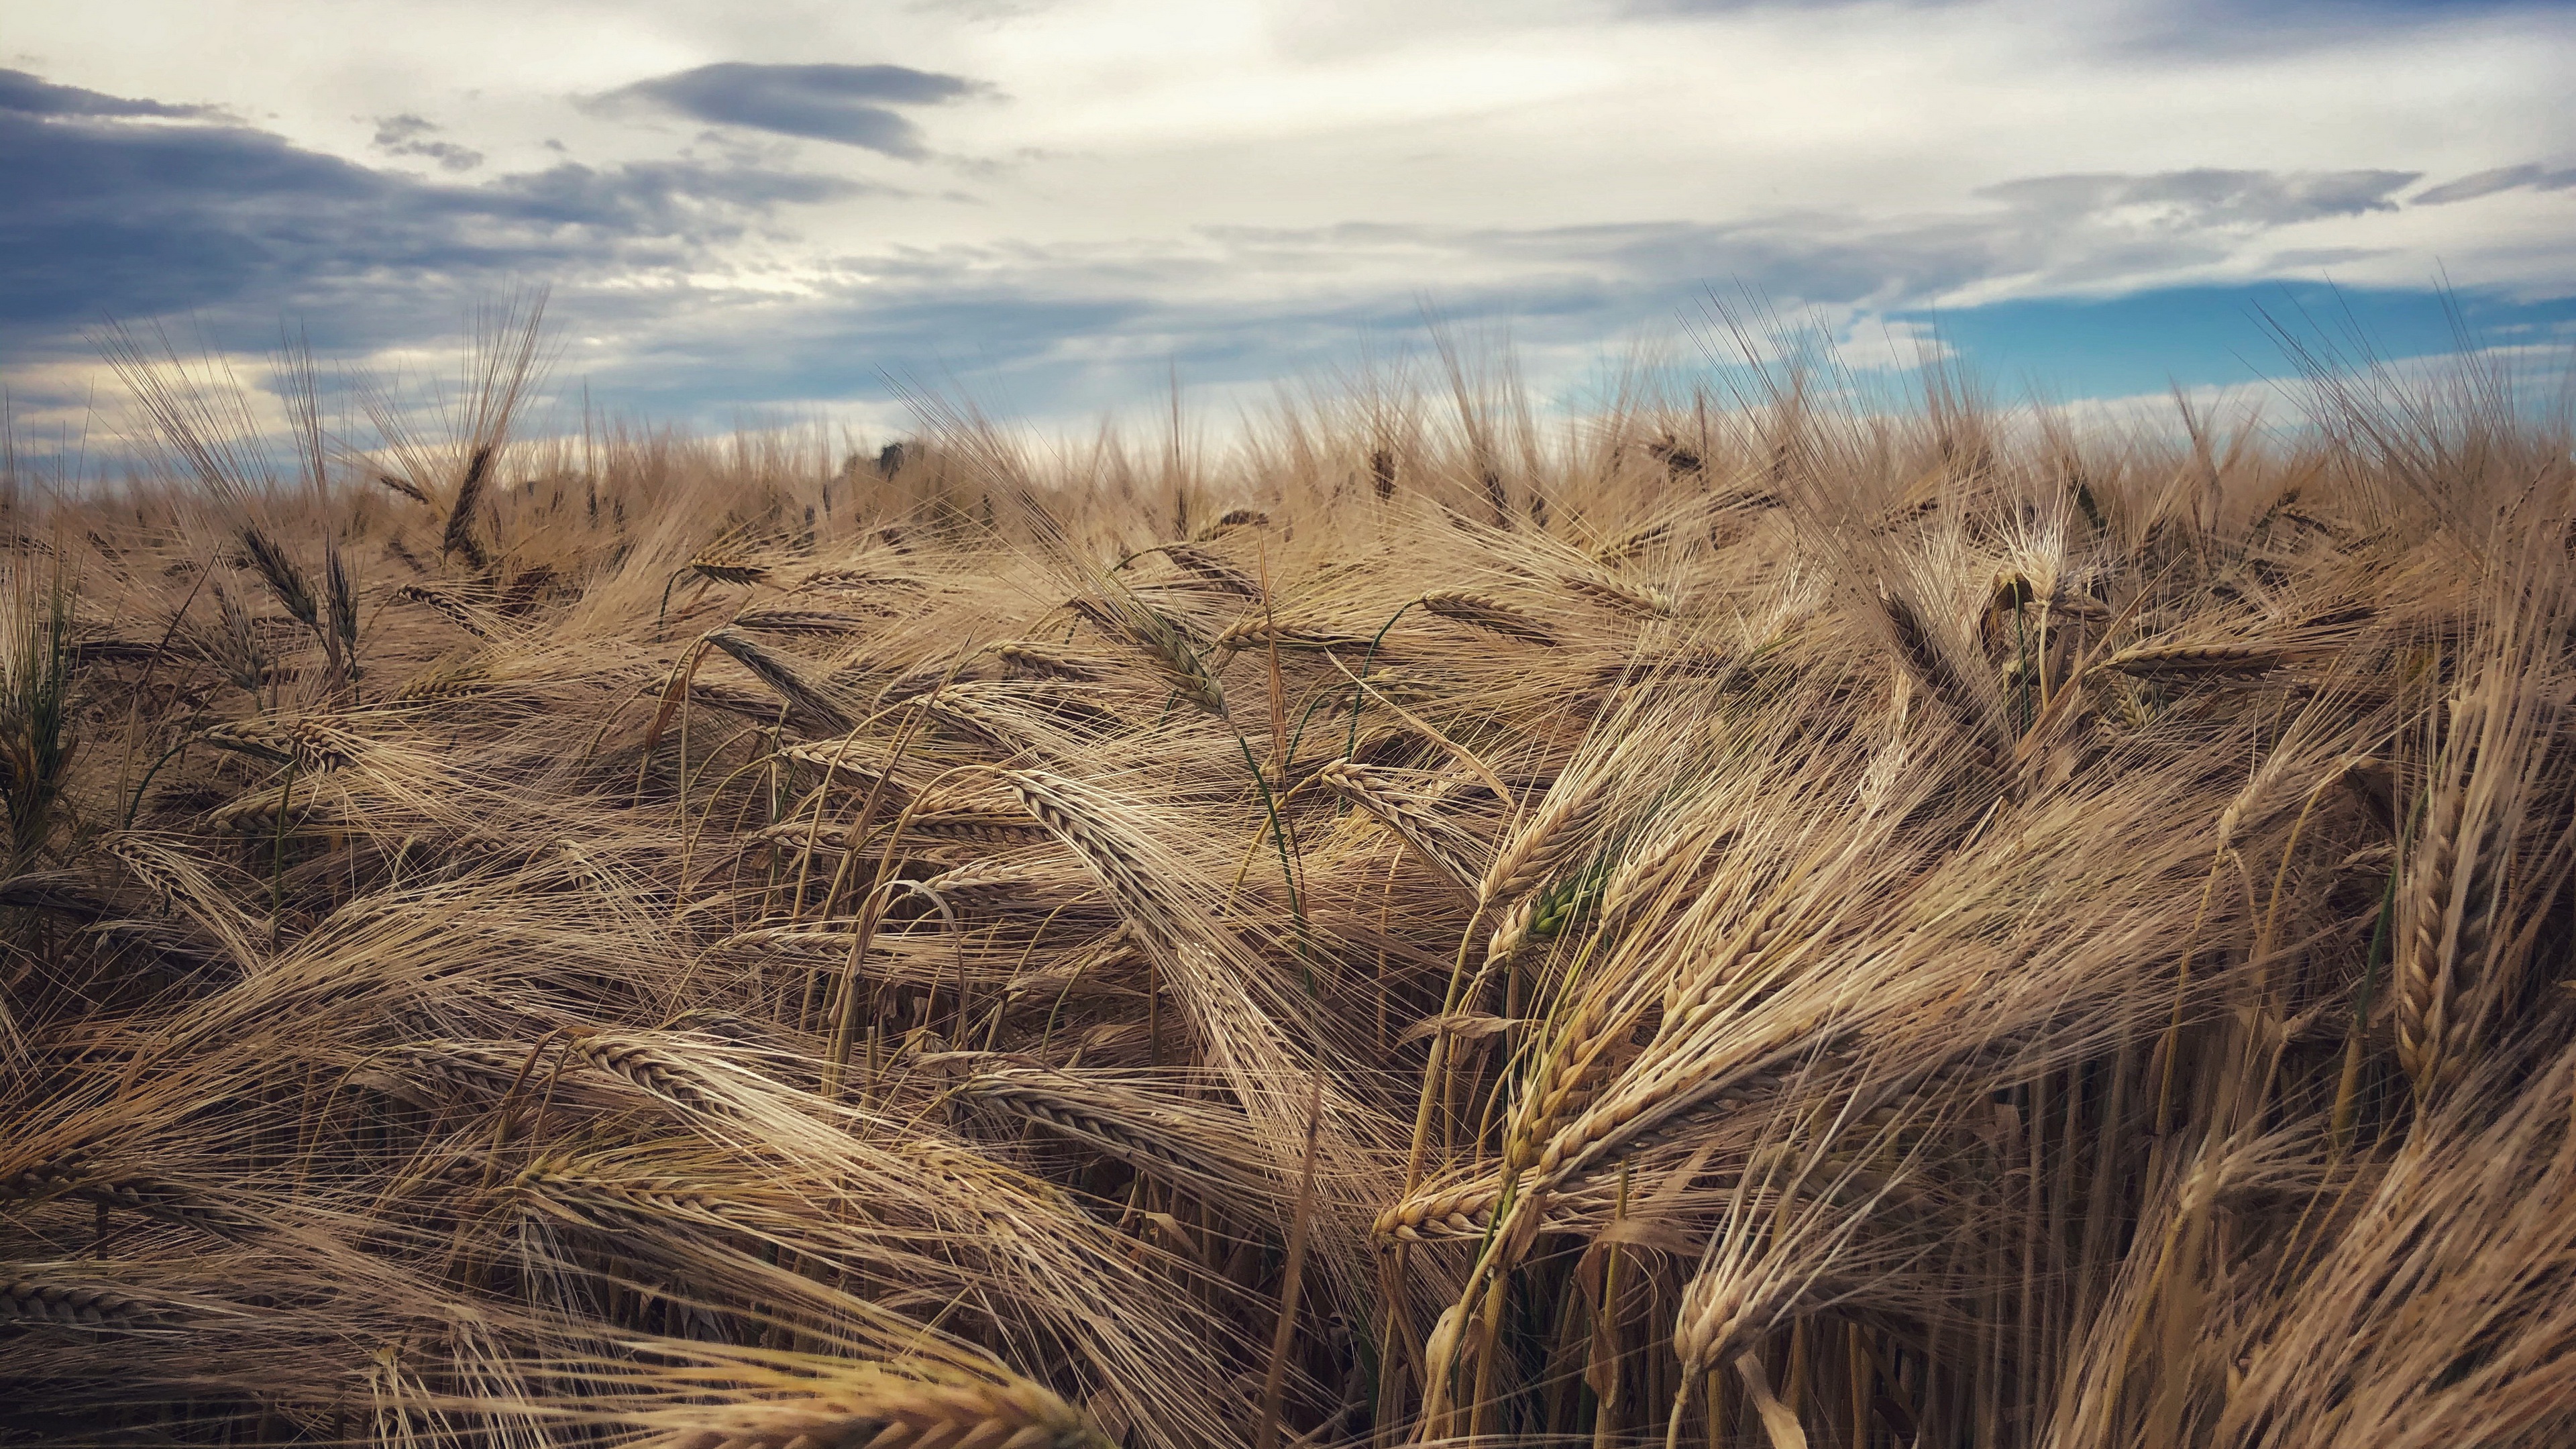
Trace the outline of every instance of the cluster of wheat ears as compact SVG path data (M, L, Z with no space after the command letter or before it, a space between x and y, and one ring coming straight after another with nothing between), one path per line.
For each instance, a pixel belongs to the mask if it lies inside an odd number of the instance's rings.
M263 473L230 404L123 348L168 471L50 499L16 491L1 617L0 1442L946 1449L1452 1444L1827 1446L2548 1445L2576 1440L2576 1041L2567 881L2576 840L2569 443L2476 371L2410 392L2371 372L2320 375L2302 428L2087 435L1933 393L1907 416L1854 409L1790 375L1728 408L1619 404L1555 434L1479 384L1289 406L1227 447L1034 447L954 417L879 469L772 438L709 443L633 429L512 437L537 334L492 331L448 436L382 407L365 448L325 430L310 372L287 374L303 477Z

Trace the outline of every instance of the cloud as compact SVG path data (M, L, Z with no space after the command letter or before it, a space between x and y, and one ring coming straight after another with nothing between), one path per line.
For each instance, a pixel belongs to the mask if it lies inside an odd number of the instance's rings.
M2356 265L2399 255L2398 249L2389 247L2328 247L2285 248L2266 255L2261 270L2271 273L2318 273L2330 268Z
M827 285L758 325L769 375L728 375L723 386L742 398L872 392L874 368L955 367L978 384L1019 390L1009 401L1066 410L1117 402L1170 361L1199 383L1246 382L1345 363L1357 338L1418 336L1426 303L1457 323L1506 322L1537 376L1581 370L1609 338L1671 332L1704 315L1713 294L1825 327L1844 363L1871 372L1912 367L1938 319L2008 297L2171 296L2178 285L2241 299L2248 282L2363 255L2363 249L2279 248L2276 237L2309 222L2390 212L2413 172L2211 171L2028 177L1979 193L1976 206L1892 218L1814 209L1719 223L1673 221L1528 228L1352 223L1316 227L1202 228L1184 237L1110 244L950 246L851 261L851 282ZM2240 301L2191 335L2192 365L2267 346Z
M2273 227L2398 209L2392 195L2420 178L2421 173L2381 170L2313 172L2197 169L2148 175L2075 174L2032 177L1981 189L1978 193L2027 215L2090 219L2121 218L2140 226L2174 230L2192 230L2217 227Z
M991 23L1022 19L1044 12L1057 4L1060 0L914 0L906 8L912 12L951 15L970 22Z
M49 117L190 118L216 114L216 108L192 105L174 105L148 100L120 98L84 89L47 82L29 73L11 69L0 69L0 112Z
M1976 207L1887 217L1813 208L1727 222L1649 222L1534 228L1361 224L1301 229L1212 229L1203 234L1229 250L1215 271L1332 286L1337 280L1442 278L1443 293L1485 287L1539 298L1538 310L1624 307L1646 298L1687 298L1706 285L1741 286L1793 304L1885 308L1961 302L1967 288L1995 296L2134 291L2216 268L2249 277L2360 256L2362 248L2280 250L2273 235L2304 223L2398 210L2391 197L2419 177L2404 171L2285 172L2193 170L2161 173L2053 175L2022 178L1978 191ZM1187 278L1186 257L1154 260L1146 269L1168 279Z
M2568 0L2093 0L2084 19L2088 42L2098 50L2147 56L2221 58L2237 62L2323 51L2379 41L2405 43L2421 39L2426 31L2502 25L2526 26L2569 10Z
M417 115L403 114L378 118L372 145L392 155L417 156L436 161L443 169L453 172L472 170L481 165L484 159L482 153L452 142L429 139L442 128Z
M848 180L740 165L653 161L597 168L570 162L469 186L430 181L303 149L273 134L229 123L164 123L202 111L113 98L0 72L1 94L25 103L0 110L0 157L8 158L9 204L0 210L0 337L16 352L77 350L77 331L108 316L132 320L192 311L221 334L250 339L272 333L281 311L312 309L321 326L345 335L375 333L375 343L451 331L457 296L511 277L572 282L611 274L632 282L697 265L710 250L762 223L779 207L851 196L868 189ZM419 135L396 126L396 144Z
M757 64L726 61L637 82L599 98L606 103L641 101L711 124L742 127L855 146L904 159L920 159L928 154L916 125L887 106L937 104L992 92L989 86L966 78L890 65L804 64Z
M2383 212L2412 174L2201 172L2035 177L1995 188L1974 207L1891 219L1810 209L1733 223L1659 222L1528 228L1352 223L1313 227L1204 227L1181 236L1110 243L965 243L852 256L797 297L696 294L687 307L633 319L622 354L585 367L602 392L718 422L725 407L783 400L882 397L885 373L973 391L996 415L1070 415L1132 401L1142 380L1176 364L1195 386L1220 388L1348 365L1359 338L1418 338L1428 306L1456 324L1505 323L1536 378L1573 376L1599 358L1606 338L1670 332L1705 313L1712 290L1824 325L1845 364L1868 371L1904 370L1941 344L1929 304L2009 277L2017 295L2123 292L2220 265L2262 274L2276 229L2315 219ZM2232 302L2227 336L2260 351L2261 334ZM738 351L742 336L761 338L756 358Z
M1957 8L1977 0L1623 0L1620 9L1641 16L1729 16L1752 12L1787 12L1837 10L1872 4L1913 9Z
M1748 13L1846 10L1866 5L1888 10L1931 11L1975 9L2060 11L2079 21L2091 46L2108 50L2243 56L2329 48L2374 35L2403 34L2432 27L2565 11L2569 0L2081 0L2019 5L1982 0L1619 0L1623 11L1643 16L1734 16Z
M2462 202L2506 191L2526 188L2548 192L2576 188L2576 168L2551 170L2536 164L2523 164L2478 172L2429 188L2409 199L2412 205L2436 206Z
M1900 368L1928 335L1925 308L2247 280L2369 254L2378 224L2422 178L2403 170L2186 170L2025 175L1943 205L1899 213L1867 206L1786 208L1723 220L1651 220L1556 226L1401 224L1173 228L1117 242L1051 242L996 235L947 245L867 243L841 256L775 234L790 209L884 190L777 165L783 147L713 147L714 158L549 167L487 177L435 122L409 112L376 117L371 160L327 156L202 108L128 100L0 71L0 155L9 158L11 206L0 209L0 349L27 363L78 355L80 330L100 319L197 315L216 345L254 351L272 343L281 312L310 318L317 348L365 355L454 335L463 304L514 281L550 281L567 351L562 367L624 405L719 425L728 407L885 396L884 375L965 379L1002 413L1117 405L1170 362L1198 383L1222 386L1342 365L1359 337L1418 337L1425 299L1462 324L1506 319L1540 377L1580 371L1617 337L1663 333L1739 287L1794 317L1816 317L1855 367ZM917 156L923 143L897 111L986 93L976 81L899 67L717 65L660 76L601 100ZM2556 173L2509 170L2432 189L2540 184ZM840 212L846 235L885 235ZM371 163L418 157L442 169Z

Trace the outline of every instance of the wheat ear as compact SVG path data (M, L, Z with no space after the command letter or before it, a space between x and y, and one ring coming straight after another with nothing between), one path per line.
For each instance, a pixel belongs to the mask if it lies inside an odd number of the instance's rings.
M1204 712L1218 718L1228 717L1223 687L1178 626L1110 580L1103 598L1076 598L1071 605L1105 634L1128 644L1147 659L1175 691Z
M0 1285L0 1323L55 1326L95 1330L115 1330L165 1327L176 1321L176 1315L166 1307L114 1288L91 1284L50 1283L23 1276Z
M490 559L474 536L474 520L490 481L495 450L488 444L474 449L444 527L441 552L462 554L475 569L489 567Z
M2141 645L2119 651L2102 662L2101 668L2138 677L2179 677L2189 678L2260 674L2271 671L2293 657L2293 652L2281 646L2241 642L2233 643Z
M488 661L478 653L435 666L406 684L394 697L394 702L404 704L428 704L457 698L489 688L495 683Z
M1568 574L1561 576L1566 587L1617 611L1640 617L1669 618L1678 612L1678 602L1668 593L1619 580L1586 574Z
M104 1207L124 1208L161 1221L190 1227L230 1241L245 1239L267 1226L262 1220L224 1204L210 1201L204 1193L151 1177L131 1175L104 1175L89 1170L74 1156L37 1164L0 1181L0 1199L42 1200L66 1195Z
M1420 602L1433 614L1504 636L1543 646L1553 646L1558 642L1554 632L1526 613L1485 595L1463 592L1437 592L1424 595Z
M1024 677L1093 682L1103 676L1099 660L1041 641L1024 639L1004 641L989 646L989 650L1011 673Z
M842 637L875 628L875 621L861 616L829 610L770 608L743 612L733 618L729 627L749 632L799 636Z
M324 630L319 606L310 582L274 539L255 524L247 524L240 530L244 551L279 603L289 614L317 634Z
M1269 1196L1272 1189L1242 1170L1231 1170L1152 1125L1154 1113L1150 1105L1096 1082L1081 1082L1078 1091L1029 1071L1005 1071L974 1076L959 1089L963 1097L1044 1125L1147 1173L1233 1198Z
M1985 723L1989 716L1979 697L1933 638L1929 628L1911 604L1899 594L1882 588L1879 602L1898 653L1912 675L1948 715L1954 728L1990 760L1996 741Z
M863 1446L867 1449L1108 1449L1107 1441L1055 1393L1036 1383L994 1369L973 1374L896 1364L850 1363L800 1355L762 1355L775 1369L736 1350L733 1362L713 1361L702 1371L661 1369L660 1376L691 1386L696 1405L634 1415L640 1425L664 1431L638 1444L638 1449L813 1449L817 1446Z
M631 1037L594 1033L572 1036L569 1051L595 1068L630 1081L650 1094L693 1111L715 1115L732 1115L733 1109L709 1090L703 1075L685 1059L660 1046Z
M1465 889L1474 890L1474 881L1467 871L1430 837L1427 818L1380 788L1376 771L1345 759L1328 763L1317 772L1317 781L1363 808L1393 830L1429 865Z
M852 732L857 724L845 709L785 658L732 628L719 628L705 635L706 642L724 651L761 679L798 710L841 735Z
M2454 765L2458 775L2440 785L2425 811L2424 832L2405 872L2403 921L2392 977L2398 1060L2419 1096L2455 1080L2471 1062L2475 1021L2470 1000L2487 970L2500 833L2491 802L2478 800L2471 777L2480 764L2463 759ZM2465 709L2452 730L2452 753L2466 754L2484 710Z
M1570 788L1557 789L1526 826L1505 845L1476 887L1480 905L1518 898L1542 884L1588 843L1589 831L1601 812L1604 792L1597 780L1588 779Z
M738 585L757 584L770 581L773 571L768 564L752 558L728 555L702 554L689 560L685 568L710 581Z
M433 586L415 583L399 586L391 596L398 601L424 603L454 624L479 639L491 639L495 630L475 609L443 590Z

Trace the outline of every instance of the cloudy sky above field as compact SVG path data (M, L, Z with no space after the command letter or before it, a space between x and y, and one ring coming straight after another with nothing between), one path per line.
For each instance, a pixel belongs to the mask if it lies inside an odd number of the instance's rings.
M892 378L1030 418L1151 404L1175 376L1201 398L1423 350L1426 315L1475 340L1508 335L1541 388L1565 400L1641 343L1689 362L1712 295L1822 326L1854 367L1902 368L1935 333L2005 393L2106 398L2288 374L2253 310L2339 329L2349 313L2392 356L2444 350L2443 278L2484 345L2560 349L2576 338L2576 3L2155 0L1415 0L907 0L708 4L542 0L94 0L14 9L0 41L0 366L25 431L76 427L92 395L97 327L161 321L185 347L255 355L291 321L331 360L445 372L474 303L532 283L551 287L559 384L627 410L718 426L745 414L899 419Z

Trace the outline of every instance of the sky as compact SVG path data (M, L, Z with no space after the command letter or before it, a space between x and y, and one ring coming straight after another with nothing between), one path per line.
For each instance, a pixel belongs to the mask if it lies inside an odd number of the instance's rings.
M524 0L92 0L12 7L0 39L0 363L22 447L112 426L115 388L98 361L101 328L162 329L181 353L221 355L252 379L290 329L339 373L449 377L476 306L538 286L549 291L553 394L703 429L817 417L887 434L904 426L904 392L935 392L1004 418L1065 421L1163 406L1175 381L1196 404L1245 402L1421 358L1434 331L1512 352L1542 400L1571 408L1640 356L1685 370L1708 357L1718 307L1813 328L1851 369L1894 379L1942 354L2004 396L2070 401L2266 386L2293 375L2269 326L2360 331L2397 359L2472 345L2548 359L2576 342L2576 4L2455 0L1559 0L833 0L829 3Z

